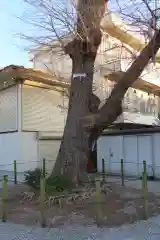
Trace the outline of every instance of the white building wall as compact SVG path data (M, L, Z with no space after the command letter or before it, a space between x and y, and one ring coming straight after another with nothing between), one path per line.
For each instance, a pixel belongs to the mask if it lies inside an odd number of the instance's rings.
M0 133L0 150L1 154L0 169L0 177L3 177L4 173L8 175L10 180L14 180L13 170L14 172L14 167L13 163L15 159L17 163L18 181L24 181L24 172L35 168L41 166L42 159L46 157L46 170L51 171L58 153L60 144L60 140L38 140L37 131L44 131L46 136L47 130L53 137L56 133L58 136L62 136L65 120L66 112L61 109L58 105L63 105L63 100L60 94L52 90L26 86L22 86L22 89L20 86L14 86L5 90L0 92L1 115L0 122L0 131L16 131L18 132L4 133ZM18 98L22 98L22 102L18 102Z
M147 170L149 175L152 176L154 175L155 177L160 178L160 158L159 160L160 153L160 149L159 145L160 139L160 133L152 133L148 134L127 135L117 136L102 136L98 139L97 144L97 151L98 171L101 172L102 170L102 157L105 161L105 167L106 173L117 174L121 173L121 157L124 161L124 174L130 176L134 176L139 177L142 175L143 167L143 161L145 160L147 164Z
M139 174L139 164L138 149L138 145L137 136L128 135L128 136L123 137L123 151L124 167L125 173L126 171L128 175L135 175Z
M99 138L97 142L97 165L98 171L102 171L102 159L106 160L105 161L105 168L108 173L120 174L120 168L119 163L120 165L120 159L123 158L123 140L122 142L123 137L121 136L113 136L109 137L103 136Z
M59 151L59 148L61 143L61 139L42 139L44 140L39 140L38 143L39 154L40 164L39 166L42 167L42 161L44 157L46 161L46 170L47 174L50 174L53 168L56 161L57 156Z
M0 156L1 154L0 161L0 172L4 170L13 171L13 164L14 160L20 161L20 151L19 153L20 145L20 133L18 132L13 132L11 133L1 133L0 136Z
M129 58L130 61L130 55L125 49L120 46L122 46L121 42L116 39L111 37L106 34L103 34L102 40L98 50L95 62L95 69L99 68L101 66L105 66L105 73L108 73L115 70L120 71L121 69L121 60L126 60ZM71 58L67 55L63 53L62 49L58 48L56 48L49 51L39 51L39 54L35 55L33 65L34 63L34 68L43 70L56 75L57 77L61 77L64 79L70 80L72 68L72 62Z
M14 86L8 88L1 91L0 92L0 132L5 132L16 131L18 128L18 123L17 119L18 113L17 111L18 107L18 97L17 99L18 93L17 95L18 89L18 85L14 85Z
M36 132L20 132L19 135L20 135L19 154L19 161L16 162L20 164L17 164L17 171L19 172L23 172L28 170L32 170L38 167L39 161L40 161L38 153L38 141Z
M34 68L37 69L43 70L51 74L53 74L57 76L57 78L60 77L64 78L65 80L69 80L71 76L72 65L72 61L69 56L64 54L59 48L57 51L43 52L34 57Z
M110 94L112 88L114 87L115 83L110 81L105 77L108 74L113 72L126 71L126 70L134 60L132 52L133 52L130 47L122 46L122 43L118 40L104 33L102 37L102 40L98 50L95 62L95 67L93 83L93 88L95 92L102 102L102 105L105 100ZM69 81L71 74L72 66L72 62L69 56L64 54L58 48L57 52L55 47L54 51L49 53L40 52L35 58L35 67L48 71L49 68L53 74L54 72L58 77L62 77L63 80L66 79ZM158 116L158 97L152 94L148 95L148 93L130 88L127 92L125 96L124 105L124 111L135 111L147 114L152 115ZM146 81L158 84L159 78L159 72L157 68L155 72L153 65L149 64L146 68L141 77Z
M52 73L52 65L53 65L51 57L51 53L49 52L40 52L40 54L38 54L38 55L34 57L33 62L34 66L32 66L36 69L42 70L50 73L51 71Z
M48 131L63 132L66 117L66 113L59 105L63 105L63 97L57 92L53 90L23 85L22 90L22 130L27 131Z
M54 53L53 51L52 58L52 69L53 73L54 73L58 76L62 77L65 81L70 81L72 68L72 62L71 58L67 55L61 52L57 53Z
M154 172L156 177L160 178L160 133L155 133L152 138L153 155L153 157L154 161L153 159Z
M38 167L42 167L43 158L47 159L46 160L46 169L47 173L50 173L55 163L58 153L61 141L60 137L56 139L52 138L53 139L43 139L39 140L39 138L36 132L15 132L11 133L4 133L0 134L0 150L1 154L0 169L0 178L1 180L6 173L8 176L9 180L14 181L14 159L17 163L17 177L18 181L24 181L25 177L24 172L29 170L33 170Z
M28 170L35 169L38 165L38 142L36 138L36 133L34 132L14 132L10 133L1 133L0 136L0 151L1 155L0 164L0 179L2 179L3 175L7 174L9 178L9 180L14 180L14 160L18 161L17 162L17 175L18 181L23 181L24 179L24 172Z

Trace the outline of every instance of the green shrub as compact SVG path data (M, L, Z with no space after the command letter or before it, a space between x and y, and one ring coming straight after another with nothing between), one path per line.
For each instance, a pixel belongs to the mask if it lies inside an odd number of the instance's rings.
M40 187L40 179L42 172L43 171L39 168L34 169L36 170L29 170L25 172L25 183L33 188L33 189L38 190Z
M70 188L71 184L69 180L68 182L68 179L62 175L58 175L60 176L53 176L55 177L50 176L46 181L46 191L47 193L56 192L61 192L65 190Z
M46 193L50 194L54 192L61 192L65 190L70 188L71 186L70 180L69 182L68 179L62 175L58 175L60 176L50 176L50 177L46 179ZM42 174L42 170L38 168L34 169L36 170L30 170L26 172L25 173L25 183L33 188L33 189L38 190L40 189L40 178Z

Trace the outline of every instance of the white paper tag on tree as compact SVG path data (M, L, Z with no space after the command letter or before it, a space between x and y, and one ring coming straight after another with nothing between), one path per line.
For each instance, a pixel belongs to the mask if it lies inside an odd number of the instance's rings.
M86 77L86 73L74 73L73 75L73 79L78 77L82 78L80 77Z

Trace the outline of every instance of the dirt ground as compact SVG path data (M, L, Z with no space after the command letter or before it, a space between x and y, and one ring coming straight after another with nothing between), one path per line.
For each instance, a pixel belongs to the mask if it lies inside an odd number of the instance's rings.
M101 195L101 203L99 208L103 218L102 224L109 227L120 226L126 223L132 223L137 220L145 219L144 214L144 201L142 195L142 191L134 189L130 187L123 187L116 183L111 182L107 182L104 186L105 191ZM95 200L95 196L92 196L90 199L86 199L82 201L78 200L68 202L64 201L60 207L59 204L54 204L50 207L45 203L45 217L48 227L66 226L75 225L92 225L96 223L96 219L98 208ZM28 225L40 225L41 218L40 209L39 196L34 196L32 201L24 200L20 193L24 192L31 191L27 186L21 184L16 186L9 187L8 197L6 202L7 216L7 221L17 223L22 223ZM149 208L149 217L154 216L160 214L160 197L150 193L148 194ZM2 208L0 204L0 211Z

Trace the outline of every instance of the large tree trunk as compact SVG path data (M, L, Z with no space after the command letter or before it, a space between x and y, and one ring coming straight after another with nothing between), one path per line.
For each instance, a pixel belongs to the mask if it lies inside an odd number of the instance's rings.
M67 177L76 182L80 180L85 177L86 169L87 165L86 164L88 159L91 146L91 141L90 136L91 130L83 126L83 121L80 120L85 116L93 112L97 111L100 101L92 93L93 72L96 53L90 53L87 49L87 54L84 53L84 44L87 44L88 48L90 43L75 39L69 46L69 53L74 47L74 52L72 56L71 55L73 64L71 84L69 104L68 114L63 136L57 161L55 166L56 174L62 172L67 175ZM85 72L86 76L79 76L77 75L84 74Z
M69 105L67 120L59 153L53 173L61 173L65 174L73 181L83 180L86 171L89 154L93 141L97 140L102 131L114 121L115 121L122 112L121 104L124 96L127 90L138 78L149 61L157 52L160 46L160 30L156 33L154 38L143 50L124 75L118 82L112 91L111 95L106 101L105 105L100 109L98 111L98 107L94 108L92 103L93 97L92 91L93 75L94 64L98 47L101 41L101 37L100 28L97 27L100 23L100 18L94 27L89 21L89 28L86 28L93 31L87 31L87 37L84 36L84 32L82 30L81 20L78 26L78 34L82 33L81 37L75 38L71 43L66 46L66 53L69 54L72 60L73 64ZM79 76L75 77L75 73L79 74L84 73L87 75L82 77ZM102 1L100 7L103 7ZM83 3L88 1L82 0ZM94 1L99 2L95 0L90 1L90 2ZM81 10L83 14L82 8Z
M105 9L106 0L88 0L90 1L83 0L79 0L77 4L77 34L71 43L68 44L65 49L66 53L71 57L72 61L72 74L70 94L67 119L58 157L54 168L53 173L62 172L68 176L72 181L78 181L84 178L84 174L86 173L87 163L92 142L91 137L91 129L84 127L84 121L80 121L85 116L91 113L95 112L94 102L95 98L93 96L92 90L93 76L94 64L98 48L101 42L101 38L100 23L104 13ZM85 74L84 76L80 76L80 74ZM96 105L96 111L98 108ZM97 98L96 103L97 105Z

